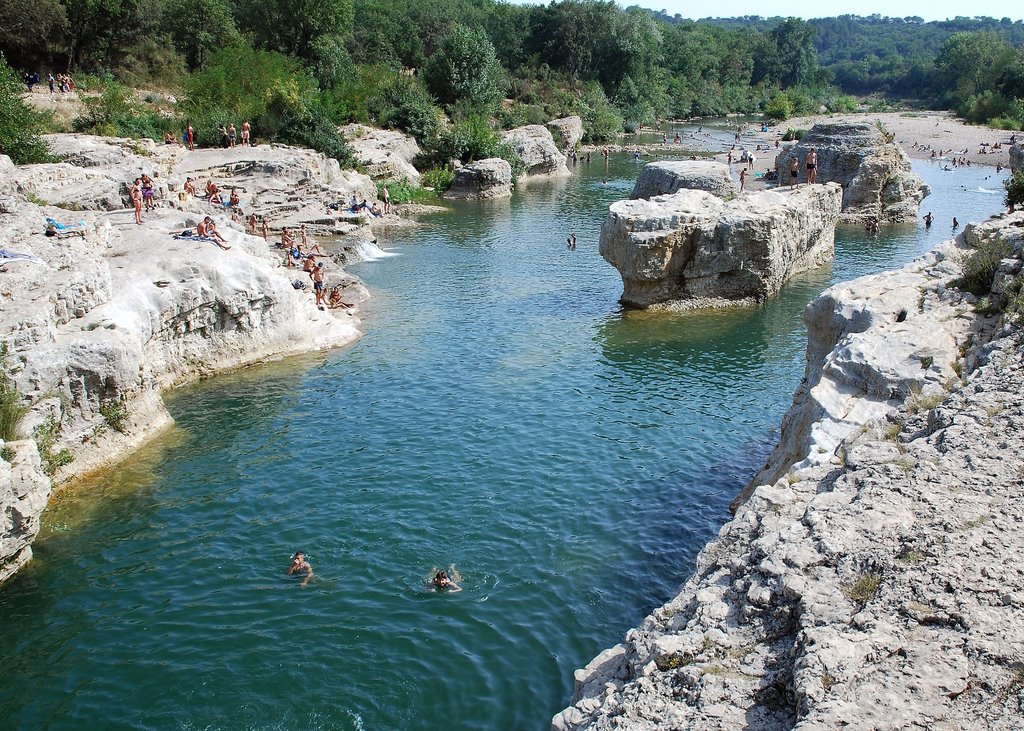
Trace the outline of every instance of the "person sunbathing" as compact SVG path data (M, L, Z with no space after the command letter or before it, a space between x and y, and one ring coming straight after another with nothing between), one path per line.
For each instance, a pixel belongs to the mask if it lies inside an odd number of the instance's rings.
M197 189L193 180L190 176L186 181L183 188L185 192L189 194L194 197L198 197Z
M232 207L238 207L240 204L240 197L238 193L236 188L232 188L230 193L229 204Z
M219 188L212 179L207 184L205 189L208 199L211 204L220 204Z

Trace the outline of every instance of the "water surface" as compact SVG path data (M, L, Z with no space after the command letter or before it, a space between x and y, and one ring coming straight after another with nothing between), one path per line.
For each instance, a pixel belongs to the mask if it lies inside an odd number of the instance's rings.
M938 219L930 231L911 224L871 238L857 228L841 228L835 264L797 278L765 307L680 315L625 312L616 304L622 282L597 253L597 235L608 203L629 194L639 167L625 157L578 166L572 179L526 186L511 201L456 205L426 226L381 240L394 256L354 267L374 293L364 310L365 339L344 350L289 360L218 378L175 394L169 404L178 426L124 466L54 500L30 567L0 590L0 718L4 729L542 729L570 697L573 672L679 590L699 549L727 518L727 504L768 454L804 367L803 305L830 283L902 264L949 235L949 218L978 219L1000 208L999 183L980 167L947 175L931 164L918 167L936 190L925 205ZM466 590L450 596L425 591L424 580L433 568L455 564ZM305 549L317 575L305 589L282 576L291 554ZM568 252L564 238L576 231L580 249Z

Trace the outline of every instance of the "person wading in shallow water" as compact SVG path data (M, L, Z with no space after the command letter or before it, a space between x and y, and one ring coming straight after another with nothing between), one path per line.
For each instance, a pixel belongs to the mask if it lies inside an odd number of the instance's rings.
M312 578L314 574L311 564L306 559L304 552L300 550L295 553L289 566L286 572L287 576L297 576L304 575L304 578L300 585L305 587Z

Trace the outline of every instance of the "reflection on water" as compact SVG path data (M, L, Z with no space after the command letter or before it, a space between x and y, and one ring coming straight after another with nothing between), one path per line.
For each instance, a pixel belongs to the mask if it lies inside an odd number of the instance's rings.
M873 238L852 227L839 231L835 264L797 277L764 307L705 313L646 313L621 310L621 280L596 252L606 205L629 194L640 166L626 158L578 163L572 178L522 185L511 202L462 203L382 242L394 256L356 267L374 294L362 313L366 336L350 348L243 371L179 391L169 403L178 427L119 469L62 496L48 512L35 563L0 592L0 714L5 728L296 729L543 729L571 692L572 672L677 591L697 551L727 518L727 503L765 458L804 366L803 307L828 283L904 263L950 233L903 226ZM938 220L969 219L999 209L999 199L981 190L998 184L971 170L950 177L919 165L936 190L928 202ZM423 592L422 579L433 566L458 565L466 590L453 596ZM296 549L306 550L317 577L306 589L284 579L284 569ZM578 252L564 246L570 231L578 234Z

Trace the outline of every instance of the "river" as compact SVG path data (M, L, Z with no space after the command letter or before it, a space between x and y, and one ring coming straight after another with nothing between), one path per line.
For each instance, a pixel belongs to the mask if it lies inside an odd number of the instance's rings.
M921 211L933 210L937 224L887 229L876 239L851 226L839 229L835 263L797 278L764 307L705 313L655 314L622 311L620 276L597 255L599 227L610 202L628 196L639 167L625 155L610 162L581 163L568 180L528 184L510 201L456 204L421 227L381 238L391 256L352 267L374 294L363 308L364 338L349 348L246 369L176 392L168 401L177 426L119 468L54 497L30 566L0 590L0 725L5 729L365 729L370 730L543 729L571 697L572 673L680 589L700 548L728 517L727 505L769 453L804 366L803 306L830 283L901 265L950 235L949 219L977 220L1001 209L1002 189L991 168L943 172L929 162L914 165L935 190ZM431 569L454 564L464 581L462 594L431 594L423 585ZM294 550L305 549L317 575L307 588L282 576ZM566 250L568 232L577 232L579 249Z

